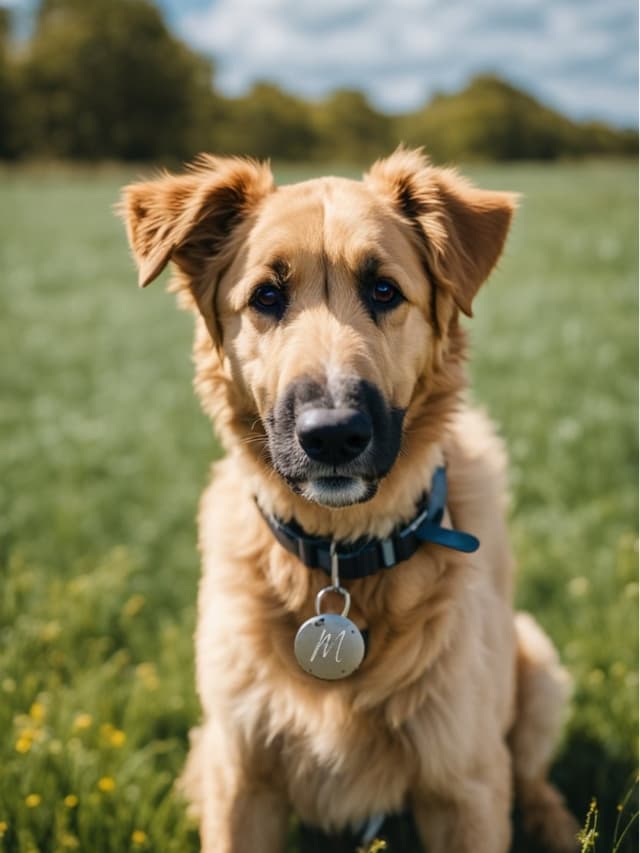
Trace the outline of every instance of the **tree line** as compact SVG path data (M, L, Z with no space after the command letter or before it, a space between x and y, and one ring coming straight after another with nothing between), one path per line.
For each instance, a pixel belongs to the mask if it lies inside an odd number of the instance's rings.
M28 41L17 44L12 37L10 11L0 9L0 157L6 159L130 160L172 163L186 159L203 150L293 161L364 162L388 152L401 141L413 146L424 145L435 161L545 159L598 155L636 156L638 132L616 130L601 123L576 123L495 76L478 76L458 94L439 94L415 112L392 116L376 110L361 91L341 89L316 102L306 101L268 82L258 82L244 97L226 98L216 88L214 63L191 50L169 30L159 10L148 0L40 0Z

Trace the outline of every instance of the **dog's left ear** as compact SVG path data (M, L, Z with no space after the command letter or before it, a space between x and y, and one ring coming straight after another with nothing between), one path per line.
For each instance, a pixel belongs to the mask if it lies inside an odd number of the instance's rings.
M433 283L448 290L461 310L471 317L473 298L494 267L502 251L517 202L517 194L477 189L452 170L433 167L422 151L400 148L389 157L376 162L365 177L365 182L378 194L388 196L396 210L411 226L419 250L425 253L425 267L437 280Z

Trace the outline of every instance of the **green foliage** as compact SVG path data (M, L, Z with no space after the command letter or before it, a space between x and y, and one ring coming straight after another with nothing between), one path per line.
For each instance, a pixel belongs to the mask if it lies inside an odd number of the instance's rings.
M615 824L613 838L607 849L613 853L619 853L623 848L624 841L631 831L637 828L638 816L638 811L636 807L637 799L637 782L629 790L623 800L617 807L618 814ZM583 826L578 835L578 840L580 847L580 853L598 853L598 839L600 834L598 830L599 816L597 799L591 801Z
M493 76L478 76L461 92L451 95L438 95L420 111L398 118L398 134L410 145L425 145L436 160L546 160L590 154L599 154L635 156L638 136L613 131L605 126L591 124L581 125L542 105L529 95Z
M0 7L0 158L10 158L16 154L15 128L16 124L15 110L17 101L17 92L14 66L10 59L9 50L9 42L10 22L8 10Z
M48 577L16 555L4 566L1 625L13 626L10 645L4 645L0 658L1 681L0 728L4 734L0 808L6 828L1 849L15 851L78 849L98 853L139 848L183 853L183 838L193 841L194 833L177 798L172 795L172 785L180 770L188 726L196 712L195 696L179 674L191 670L189 638L176 622L154 612L145 594L133 592L141 568L125 548L115 548L85 572ZM192 607L184 616L192 621Z
M0 173L0 266L5 272L0 297L0 446L0 571L3 581L0 616L0 849L5 853L75 849L103 853L127 850L197 851L197 838L172 787L187 750L187 729L198 721L191 648L198 569L194 515L209 461L219 452L191 391L190 320L158 286L139 292L120 224L109 211L129 173L67 171ZM512 457L513 500L511 526L519 567L518 605L531 609L556 642L576 682L573 709L555 772L580 819L595 795L599 802L597 853L612 853L619 806L634 774L637 726L636 427L636 170L627 164L603 165L483 168L473 175L481 185L523 191L525 198L499 271L478 298L471 329L475 396L500 422ZM298 827L293 830L290 851L354 851L355 841L326 840ZM409 823L395 819L385 831L389 853L417 851ZM617 853L637 850L633 830L623 838ZM514 850L534 851L518 834ZM301 167L278 177L303 178Z
M281 156L293 161L312 159L316 143L316 134L311 122L309 106L302 100L284 92L276 86L266 81L255 84L248 94L240 98L223 102L221 122L214 127L213 136L215 150L230 154L240 153L265 159L275 156Z
M390 151L395 145L392 119L376 111L361 92L352 90L337 90L314 108L313 117L318 139L316 154L323 161L334 158L346 162L357 163L368 162Z
M192 53L168 31L157 9L146 0L93 0L89 3L78 0L56 0L42 6L28 50L17 64L22 94L22 147L30 155L85 159L154 159L187 157L205 144L206 105L211 97L212 67Z

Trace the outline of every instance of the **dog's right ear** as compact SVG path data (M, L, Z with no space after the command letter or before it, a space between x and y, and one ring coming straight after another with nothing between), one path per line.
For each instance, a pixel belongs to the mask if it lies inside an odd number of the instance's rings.
M224 253L233 231L274 188L273 177L268 165L244 158L221 158L202 154L184 175L165 174L152 181L131 184L123 190L119 211L126 224L129 241L139 271L139 287L146 287L160 274L170 260L189 278L191 287L197 287L197 280L207 268L210 262Z

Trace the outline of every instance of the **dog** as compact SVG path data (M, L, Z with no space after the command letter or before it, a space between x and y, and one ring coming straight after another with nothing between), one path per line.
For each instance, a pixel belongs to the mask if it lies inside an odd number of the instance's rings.
M502 253L517 199L513 194L477 189L451 169L435 168L421 151L401 148L373 165L361 182L331 176L276 188L268 165L248 159L202 155L186 172L126 186L120 207L143 288L172 261L172 287L195 316L195 388L226 452L200 502L199 543L203 563L196 642L197 685L203 712L181 784L200 819L202 849L208 853L283 852L291 813L329 833L363 825L375 817L411 808L421 841L428 853L504 853L510 848L512 803L517 795L526 824L550 851L576 850L577 825L547 775L567 696L568 680L551 643L530 615L513 611L513 567L505 522L505 452L488 418L466 400L466 342L460 314L471 316L473 299Z

